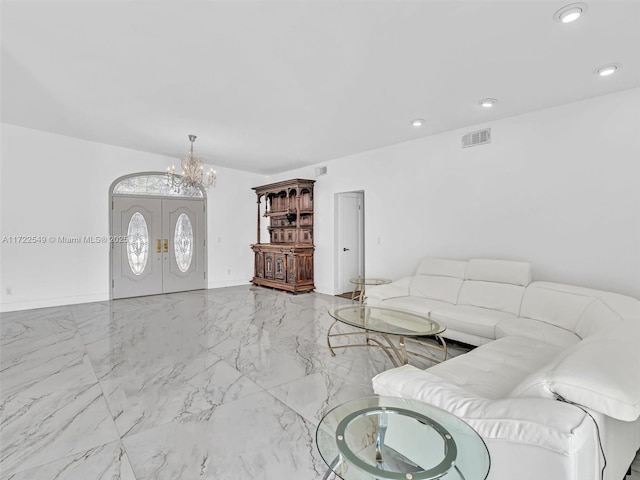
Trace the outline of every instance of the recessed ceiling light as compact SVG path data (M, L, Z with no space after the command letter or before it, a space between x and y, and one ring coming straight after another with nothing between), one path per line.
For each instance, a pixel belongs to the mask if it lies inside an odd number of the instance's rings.
M600 67L596 69L596 73L600 76L607 76L611 75L621 68L619 64L609 64Z
M576 20L583 14L586 12L587 6L585 3L573 3L563 7L554 13L554 19L563 23L570 23Z
M497 102L497 99L493 98L484 98L486 99L482 99L479 103L482 107L486 108L490 108L494 106Z
M415 119L412 121L412 125L415 127L420 127L424 125L425 124L425 120L423 119Z

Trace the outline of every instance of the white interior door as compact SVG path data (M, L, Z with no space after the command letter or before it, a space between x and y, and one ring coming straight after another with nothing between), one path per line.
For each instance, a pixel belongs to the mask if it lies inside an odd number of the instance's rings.
M200 200L170 199L163 199L163 238L168 240L168 253L163 253L164 257L163 292L165 293L205 288L205 246L204 203Z
M337 268L338 274L338 289L340 293L352 292L354 285L348 281L353 277L364 276L364 192L348 192L337 194L336 199L337 203L336 228L337 232L336 241L338 264Z
M161 211L162 207L161 199L138 197L113 197L112 210L112 234L117 241L112 242L112 284L113 298L119 298L148 295L162 292L163 272L163 263L161 251L162 225Z

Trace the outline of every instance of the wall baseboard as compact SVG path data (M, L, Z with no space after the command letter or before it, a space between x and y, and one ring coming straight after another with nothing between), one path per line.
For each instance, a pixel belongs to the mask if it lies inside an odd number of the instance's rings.
M54 307L85 303L108 301L109 299L109 295L104 293L102 294L94 294L78 296L49 298L43 299L24 301L8 302L0 303L0 312L7 312L43 308Z
M108 293L94 294L78 296L62 297L49 298L33 300L0 303L0 312L4 313L9 312L33 309L55 307L86 303L109 301L110 299ZM234 279L236 280L217 281L209 282L206 288L212 289L246 285L250 285L250 282L244 279ZM321 293L332 295L327 288L318 287L315 291Z
M208 282L208 289L222 288L226 287L246 285L250 285L250 281L245 279L234 279L236 280L213 281Z

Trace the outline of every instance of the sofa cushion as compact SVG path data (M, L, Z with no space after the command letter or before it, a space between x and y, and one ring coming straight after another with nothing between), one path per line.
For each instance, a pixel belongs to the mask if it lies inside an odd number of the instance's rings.
M445 332L440 335L450 340L463 343L468 345L477 346L483 345L491 342L495 340L494 338L488 338L456 330L450 327L447 327Z
M432 308L431 313L434 320L453 330L464 332L469 334L491 339L495 339L495 325L502 320L508 320L516 318L513 314L467 305L448 306L444 305ZM443 335L447 336L446 330Z
M449 303L422 297L410 296L398 297L385 300L379 306L387 308L392 308L410 311L420 315L427 316L433 309L450 306Z
M549 283L535 282L528 286L524 295L519 317L535 319L574 332L582 315L597 298L579 293L574 293L563 290L562 286Z
M457 302L459 292L463 282L461 278L443 277L417 274L413 279L410 286L410 295L418 297L440 300L453 304Z
M455 304L464 278L467 262L462 261L430 258L426 258L421 261L418 267L410 286L410 295L414 296L440 300Z
M392 283L366 288L366 303L371 306L377 305L390 298L401 297L405 297L409 295L409 288L414 276L409 276L393 281Z
M432 258L424 258L418 266L416 273L418 275L426 275L464 279L467 266L467 262L463 261Z
M495 332L496 338L501 338L509 336L518 336L538 340L551 345L562 347L567 347L575 344L580 341L580 337L574 333L550 324L532 319L515 318L500 322L496 325Z
M593 425L587 414L572 406L549 399L527 398L517 399L488 399L474 395L471 391L430 373L431 369L421 370L408 364L379 374L372 379L374 392L379 395L415 399L433 405L461 418L473 428L486 442L492 457L497 449L504 454L492 466L492 473L496 464L512 461L520 465L522 460L514 457L520 448L532 448L537 453L544 451L556 452L563 456L570 456L582 450L586 442L593 438ZM496 478L521 479L522 475L504 471ZM539 464L534 467L535 475L529 475L525 478L541 478ZM570 478L563 475L542 475L543 478ZM534 462L549 460L547 456L534 457ZM588 476L571 476L583 480ZM500 450L506 444L508 451ZM596 447L588 452L597 451ZM504 456L509 454L509 460ZM529 454L524 458L530 459Z
M481 397L492 399L504 398L520 382L523 377L547 364L550 358L556 355L561 349L543 342L519 337L507 337L479 347L467 353L456 357L428 369L430 374L439 376L456 385L463 387L467 391Z
M599 335L595 335L573 347L569 355L565 355L547 374L549 389L567 400L584 406L611 417L624 421L634 421L640 417L640 351L637 340L640 336L640 320L623 320L610 331Z
M547 376L549 369L557 363L553 358L549 358L549 363L522 378L520 382L515 386L509 394L508 397L519 398L517 397L530 398L542 398L555 399L555 394L549 388Z
M603 330L613 328L616 324L622 320L622 317L601 299L597 299L589 305L588 305L575 327L575 333L582 338L586 338Z
M481 281L466 280L462 285L458 299L458 305L469 305L506 312L517 316L520 306L525 287L515 285Z
M468 262L466 270L465 279L470 280L476 280L526 286L531 282L531 264L526 262L521 262L501 260L477 259L473 259Z

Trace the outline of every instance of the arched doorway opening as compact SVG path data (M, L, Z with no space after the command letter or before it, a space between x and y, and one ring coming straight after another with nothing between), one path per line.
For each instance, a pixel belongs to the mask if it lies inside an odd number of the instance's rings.
M111 298L114 299L200 289L206 288L207 255L206 248L206 194L203 188L173 188L165 173L155 172L143 172L123 176L114 181L109 189L111 247L110 254Z

